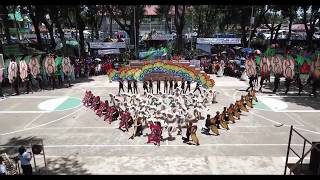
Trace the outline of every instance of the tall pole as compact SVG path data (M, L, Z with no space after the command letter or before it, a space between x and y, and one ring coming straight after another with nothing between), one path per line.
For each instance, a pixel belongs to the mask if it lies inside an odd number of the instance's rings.
M251 39L252 33L252 25L254 24L253 13L253 4L251 10L250 25L250 33L249 37L248 48L250 48Z
M150 25L149 23L150 32L152 32L152 27L151 23L152 19L150 15Z
M193 9L192 11L192 15L191 28L191 50L193 50L192 44L193 36L192 38L193 32Z
M134 41L135 55L136 59L137 57L137 49L136 44L137 46L136 39L136 33L137 35L136 30L136 20L135 9L135 5L134 8Z

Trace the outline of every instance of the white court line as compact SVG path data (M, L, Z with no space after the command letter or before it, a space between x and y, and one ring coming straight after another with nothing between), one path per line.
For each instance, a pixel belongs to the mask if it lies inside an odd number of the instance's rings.
M109 144L99 145L95 144L89 145L90 144L76 145L46 145L43 147L50 148L64 148L83 147L97 147L95 148L104 147L158 147L151 143L149 144L140 144L134 145L122 144L124 145L118 144ZM200 144L200 146L288 146L288 144ZM168 147L195 147L195 146L184 144L175 144L177 145L171 144L173 145L160 144L160 148L161 146ZM19 147L21 146L0 146L0 148L12 148ZM291 144L291 146L303 146L303 144Z
M289 125L277 122L278 121L274 121L265 117L261 115L252 113L252 114L262 118L269 121L276 123L280 125L280 124L284 124L282 125L285 126L289 127L292 125ZM320 134L320 132L318 132L310 130L297 127L298 126L302 126L300 125L293 125L295 129L297 129L305 131L316 134ZM249 113L251 113L250 111Z
M54 111L0 111L0 114L37 114L50 113Z
M293 112L298 112L296 113L301 112L315 113L319 113L320 111L320 110L281 110L279 111L273 111L276 112L290 112L288 113L292 112L295 113Z
M319 134L320 136L320 132L318 132L314 131L301 128L295 127L293 128L296 129L297 129L309 132L316 134Z
M320 110L272 110L262 109L254 107L255 110L266 111L272 112L283 113L297 113L301 112L310 113L319 113L320 111Z
M289 116L289 120L290 119L293 121L298 123L299 125L304 126L301 122L296 119L297 118L291 117L293 116L288 113L284 113L288 118Z
M278 122L265 117L265 116L260 115L256 113L248 112L251 114L259 117L271 122L275 123L279 125L283 124L284 123L280 123Z
M53 130L57 130L62 129L60 130L71 129L117 129L117 127L115 126L113 127L108 126L104 127L59 127L43 128L35 128L38 130L48 130L52 129Z
M266 95L262 96L264 95L261 96L260 94L258 97L257 95L257 98L262 97L276 98L291 97L295 98L298 97L302 98L307 97L311 97L309 96L290 96L286 95L282 96L276 95L269 95L271 96Z
M71 129L116 129L119 127L115 126L114 127L112 126L107 126L103 127L58 127L42 128L35 128L38 130L51 130L49 129L55 130L55 129L57 130L62 129L60 130ZM247 128L258 128L275 127L272 125L266 125L256 126L252 126L248 125L250 126L239 125L235 125L236 127Z
M28 99L26 98L34 99L32 98L36 99L49 98L63 98L63 97L67 98L70 96L11 96L7 98L10 99Z
M33 129L47 125L61 120L74 114L83 109L85 107L83 107L79 108L78 110L76 110L73 112L67 115L62 117L55 120L50 121L46 123L36 126L33 126L35 127L19 130L18 130L6 133L0 134L0 136L2 136L16 133L25 131Z
M27 124L25 125L23 129L27 129L25 128L27 127L40 118L43 114L40 114L31 121Z

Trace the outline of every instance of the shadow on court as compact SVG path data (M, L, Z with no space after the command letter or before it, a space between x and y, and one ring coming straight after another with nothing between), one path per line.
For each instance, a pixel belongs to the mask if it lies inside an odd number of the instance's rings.
M69 175L87 175L91 174L84 168L83 169L84 163L81 163L77 160L73 158L64 157L60 157L58 158L48 158L47 161L47 168L42 167L41 169L40 167L40 175L64 175L62 174Z
M54 158L50 157L46 157L47 167L46 169L43 163L44 163L42 159L43 156L36 155L37 166L37 170L34 169L35 174L44 175L59 175L63 174L74 175L80 175L89 174L87 170L83 168L84 164L85 163L80 163L79 161L74 158L68 157L60 157ZM31 151L31 144L33 145L37 144L41 145L41 139L34 136L30 136L25 138L21 138L21 136L17 136L19 137L14 137L9 139L6 143L2 143L0 147L0 154L5 153L10 157L12 158L18 155L18 148L21 146L25 146L27 149L27 151ZM21 173L21 168L20 171Z
M31 151L30 146L32 144L41 144L41 139L34 136L30 136L25 138L21 138L21 136L17 136L19 137L14 137L9 139L6 143L2 143L0 147L0 153L5 153L9 155L9 156L13 156L17 155L18 151L18 149L20 146L24 146L29 150Z

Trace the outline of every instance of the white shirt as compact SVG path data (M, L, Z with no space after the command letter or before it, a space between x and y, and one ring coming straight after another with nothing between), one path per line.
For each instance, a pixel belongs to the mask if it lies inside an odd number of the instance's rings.
M31 157L30 153L28 152L24 152L21 156L19 153L18 157L21 163L21 165L30 165Z
M5 164L0 164L0 174L3 174L7 172L6 169L6 168Z

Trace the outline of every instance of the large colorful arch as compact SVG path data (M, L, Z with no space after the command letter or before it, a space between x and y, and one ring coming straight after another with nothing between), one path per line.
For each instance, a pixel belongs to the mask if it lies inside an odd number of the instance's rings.
M125 79L128 80L139 80L139 81L143 80L146 75L154 73L161 73L169 75L174 76L180 77L187 81L194 81L200 83L203 87L208 89L213 87L214 85L214 80L210 79L208 75L204 73L200 73L196 72L193 68L188 67L187 65L175 64L174 63L170 61L166 62L162 62L158 61L159 62L151 63L146 63L140 68L133 68L131 67L121 68L119 72L118 72L114 70L113 69L108 71L108 76L110 80L115 81L119 80L119 78Z

